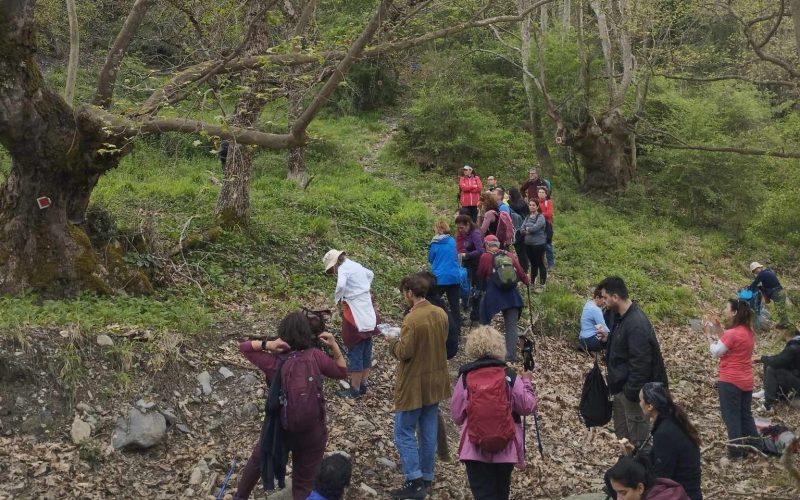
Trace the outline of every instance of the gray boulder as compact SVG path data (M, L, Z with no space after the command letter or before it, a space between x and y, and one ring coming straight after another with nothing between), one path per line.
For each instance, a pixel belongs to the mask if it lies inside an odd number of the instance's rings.
M157 412L148 413L144 413L137 408L131 406L127 416L118 418L116 422L116 427L112 436L112 445L116 450L125 449L145 449L153 446L162 441L166 433L166 420L162 414Z

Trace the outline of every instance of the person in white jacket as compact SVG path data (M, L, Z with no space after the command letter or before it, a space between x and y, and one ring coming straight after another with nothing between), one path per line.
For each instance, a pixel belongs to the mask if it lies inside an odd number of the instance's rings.
M348 370L350 374L350 389L339 391L340 396L354 399L366 394L368 377L372 362L372 337L377 331L378 317L373 304L371 293L371 284L374 278L374 273L360 264L348 258L345 252L332 249L322 258L326 274L336 274L337 281L334 297L336 303L342 306L342 339L348 350Z

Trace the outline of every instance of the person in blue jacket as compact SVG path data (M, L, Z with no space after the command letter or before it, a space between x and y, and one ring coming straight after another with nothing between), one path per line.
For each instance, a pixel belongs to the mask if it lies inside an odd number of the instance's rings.
M456 354L458 347L458 336L461 326L460 307L460 287L462 268L459 263L455 240L450 233L450 226L444 219L440 219L434 225L435 234L430 244L428 258L432 272L435 277L439 295L446 294L448 305L448 316L450 327L447 342L447 355L449 359Z
M580 321L579 346L579 350L585 350L590 352L603 350L604 346L597 336L598 333L602 333L607 334L610 330L606 323L603 311L600 306L605 302L602 296L602 290L595 287L593 298L584 305Z

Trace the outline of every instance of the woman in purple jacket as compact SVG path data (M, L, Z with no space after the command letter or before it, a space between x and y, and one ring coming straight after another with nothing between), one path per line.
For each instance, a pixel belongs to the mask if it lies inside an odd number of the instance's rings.
M483 238L479 227L466 215L458 215L455 220L459 241L463 246L463 250L459 255L459 259L461 263L468 271L471 285L476 286L475 277L481 255L484 251Z
M465 465L470 486L475 500L507 500L510 496L511 473L515 465L521 469L524 465L524 436L520 416L533 414L537 406L537 400L532 383L533 373L524 371L519 377L512 369L506 367L505 359L506 355L505 338L496 330L488 326L482 326L473 330L468 336L465 349L468 358L474 360L460 368L460 374L456 382L451 402L451 409L454 422L461 426L459 453L459 458ZM476 415L479 410L471 406L481 399L476 397L470 402L466 379L479 371L497 367L504 367L506 375L505 381L509 386L510 411L514 422L514 435L503 450L490 454L474 443L470 436L474 435L475 429L469 430L468 413Z

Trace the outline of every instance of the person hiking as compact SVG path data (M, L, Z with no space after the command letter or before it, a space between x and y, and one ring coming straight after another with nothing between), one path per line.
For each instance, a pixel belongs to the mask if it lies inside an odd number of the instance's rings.
M479 260L481 255L484 251L483 238L479 228L470 217L463 215L458 215L455 220L458 238L463 242L464 251L459 254L459 259L462 265L467 269L471 286L476 286L476 276Z
M606 323L601 307L604 303L601 289L596 287L593 294L593 298L587 301L583 308L580 320L580 329L578 341L578 349L593 352L602 350L604 346L597 336L600 332L607 333L610 331Z
M489 235L484 240L486 251L481 257L477 275L485 294L480 304L479 320L482 325L488 325L497 313L503 314L506 345L507 361L515 362L517 358L518 323L523 305L523 301L518 289L517 282L522 281L527 287L530 281L514 255L501 249L499 242L496 237Z
M405 482L403 486L391 492L390 497L400 499L424 499L434 479L435 454L437 435L437 420L439 402L450 396L449 375L445 348L448 324L447 314L427 301L428 282L420 276L412 275L402 279L400 290L411 310L403 321L399 338L390 340L389 351L399 362L396 369L394 397L395 416L394 439L400 458Z
M450 226L445 220L441 219L436 222L434 227L435 235L429 247L428 258L436 283L435 288L437 297L443 293L447 296L448 308L449 332L447 342L447 359L454 357L458 349L458 337L461 326L460 302L461 289L460 285L461 271L456 250L456 243L450 234Z
M369 373L372 365L372 353L373 345L372 336L379 333L377 329L378 315L374 307L370 289L375 274L360 264L348 258L346 253L332 248L322 257L326 274L338 276L334 296L335 302L341 305L342 313L342 340L348 350L348 368L350 375L350 388L341 390L337 393L340 397L355 399L367 393Z
M627 287L622 278L613 276L605 278L598 286L607 307L615 313L614 326L609 334L598 332L598 338L607 344L606 360L608 389L613 398L612 410L614 431L619 439L625 438L632 442L637 448L646 450L645 442L650 432L650 427L639 404L639 391L646 382L660 382L668 385L668 379L660 347L654 330L648 318L636 302L630 299Z
M314 489L306 500L342 500L344 497L345 489L350 485L352 473L352 462L349 456L338 452L330 455L321 462L316 476Z
M520 231L523 223L530 213L529 205L523 198L519 190L515 187L509 188L509 199L508 204L511 210L511 215L515 223L516 232L514 242L514 246L516 254L521 265L527 274L529 268L529 262L524 242L524 236Z
M494 191L490 192L495 196L498 206L498 212L502 212L511 213L511 208L507 203L505 198L506 198L505 190L501 187L497 187Z
M477 222L478 218L478 207L480 200L480 196L483 188L481 180L474 172L474 168L466 164L462 169L459 181L459 204L460 208L465 208L469 210L470 216L473 222Z
M496 235L499 221L499 206L497 198L493 193L483 193L480 198L480 204L483 216L480 228L482 236L486 237L488 235Z
M295 379L294 375L313 376L312 371L317 374L318 394L318 405L305 405L298 417L313 415L314 426L301 432L291 432L283 427L294 425L294 421L283 422L279 409L271 424L279 426L275 434L280 442L272 442L273 450L284 449L283 461L291 450L292 458L292 495L294 500L305 500L312 490L315 470L322 460L328 437L325 415L325 405L320 376L336 379L344 379L347 375L347 366L338 344L331 333L325 332L315 336L304 312L292 312L283 319L277 329L278 338L274 340L253 340L240 343L239 348L243 355L263 372L271 386L279 379L287 396L292 396L290 381ZM241 474L234 500L246 500L262 475L262 454L270 454L270 450L262 448L262 440L260 437ZM332 358L316 347L318 340L332 351ZM262 436L270 433L262 429ZM306 372L299 373L304 367ZM280 483L283 477L277 477Z
M752 362L763 364L764 373L763 378L764 389L753 394L753 398L764 399L764 407L765 411L771 411L780 400L790 400L794 394L800 393L800 330L791 331L785 330L784 339L786 343L782 351L776 355L754 358Z
M784 289L775 272L771 269L764 266L758 262L752 262L749 267L751 272L754 276L754 280L748 288L753 292L760 291L767 300L767 302L773 302L775 306L777 322L776 327L782 329L791 329L789 316L788 312L792 305L788 298Z
M545 255L547 238L546 235L546 221L543 215L539 211L539 204L534 200L529 203L529 215L524 221L520 232L523 237L523 241L530 266L530 282L534 284L538 273L539 279L539 286L534 289L534 293L542 293L547 280L547 268L545 262Z
M539 187L537 191L538 195L538 204L542 215L544 216L547 223L546 227L547 241L545 250L545 254L548 270L552 270L555 265L554 255L552 242L553 238L553 212L554 206L553 202L549 197L549 191L543 187Z
M537 400L532 381L533 372L524 372L519 375L506 365L506 346L502 335L496 330L488 326L480 326L468 334L465 350L469 362L461 367L455 384L451 401L452 420L460 427L459 459L465 464L467 477L473 496L476 500L506 500L510 498L511 474L514 466L524 467L524 431L520 417L531 414L536 410Z
M634 458L626 456L621 457L617 464L608 471L611 486L616 494L616 498L624 500L690 500L682 486L673 480L666 478L656 478L651 470L648 459L642 455L638 455Z
M758 445L758 434L751 410L752 394L754 383L754 375L751 361L755 343L755 335L752 329L752 312L747 302L739 299L729 299L725 306L724 313L727 329L723 331L720 319L712 314L704 320L703 330L709 340L711 356L720 360L718 386L721 414L727 429L729 446L728 452L729 458L744 458L747 449L736 445Z
M648 454L653 474L657 477L670 479L681 485L691 500L702 500L701 477L700 437L696 427L692 424L683 408L675 403L670 392L663 384L656 382L645 383L640 392L640 405L646 417L652 424L651 440L653 445ZM623 455L632 456L636 451L631 443L627 442L623 446ZM614 492L610 497L617 498Z
M541 187L549 188L547 181L539 177L538 174L537 168L534 167L529 170L529 178L521 185L520 190L529 202L538 198L538 188Z
M490 175L486 178L487 186L487 191L492 192L499 188L500 188L494 175Z

